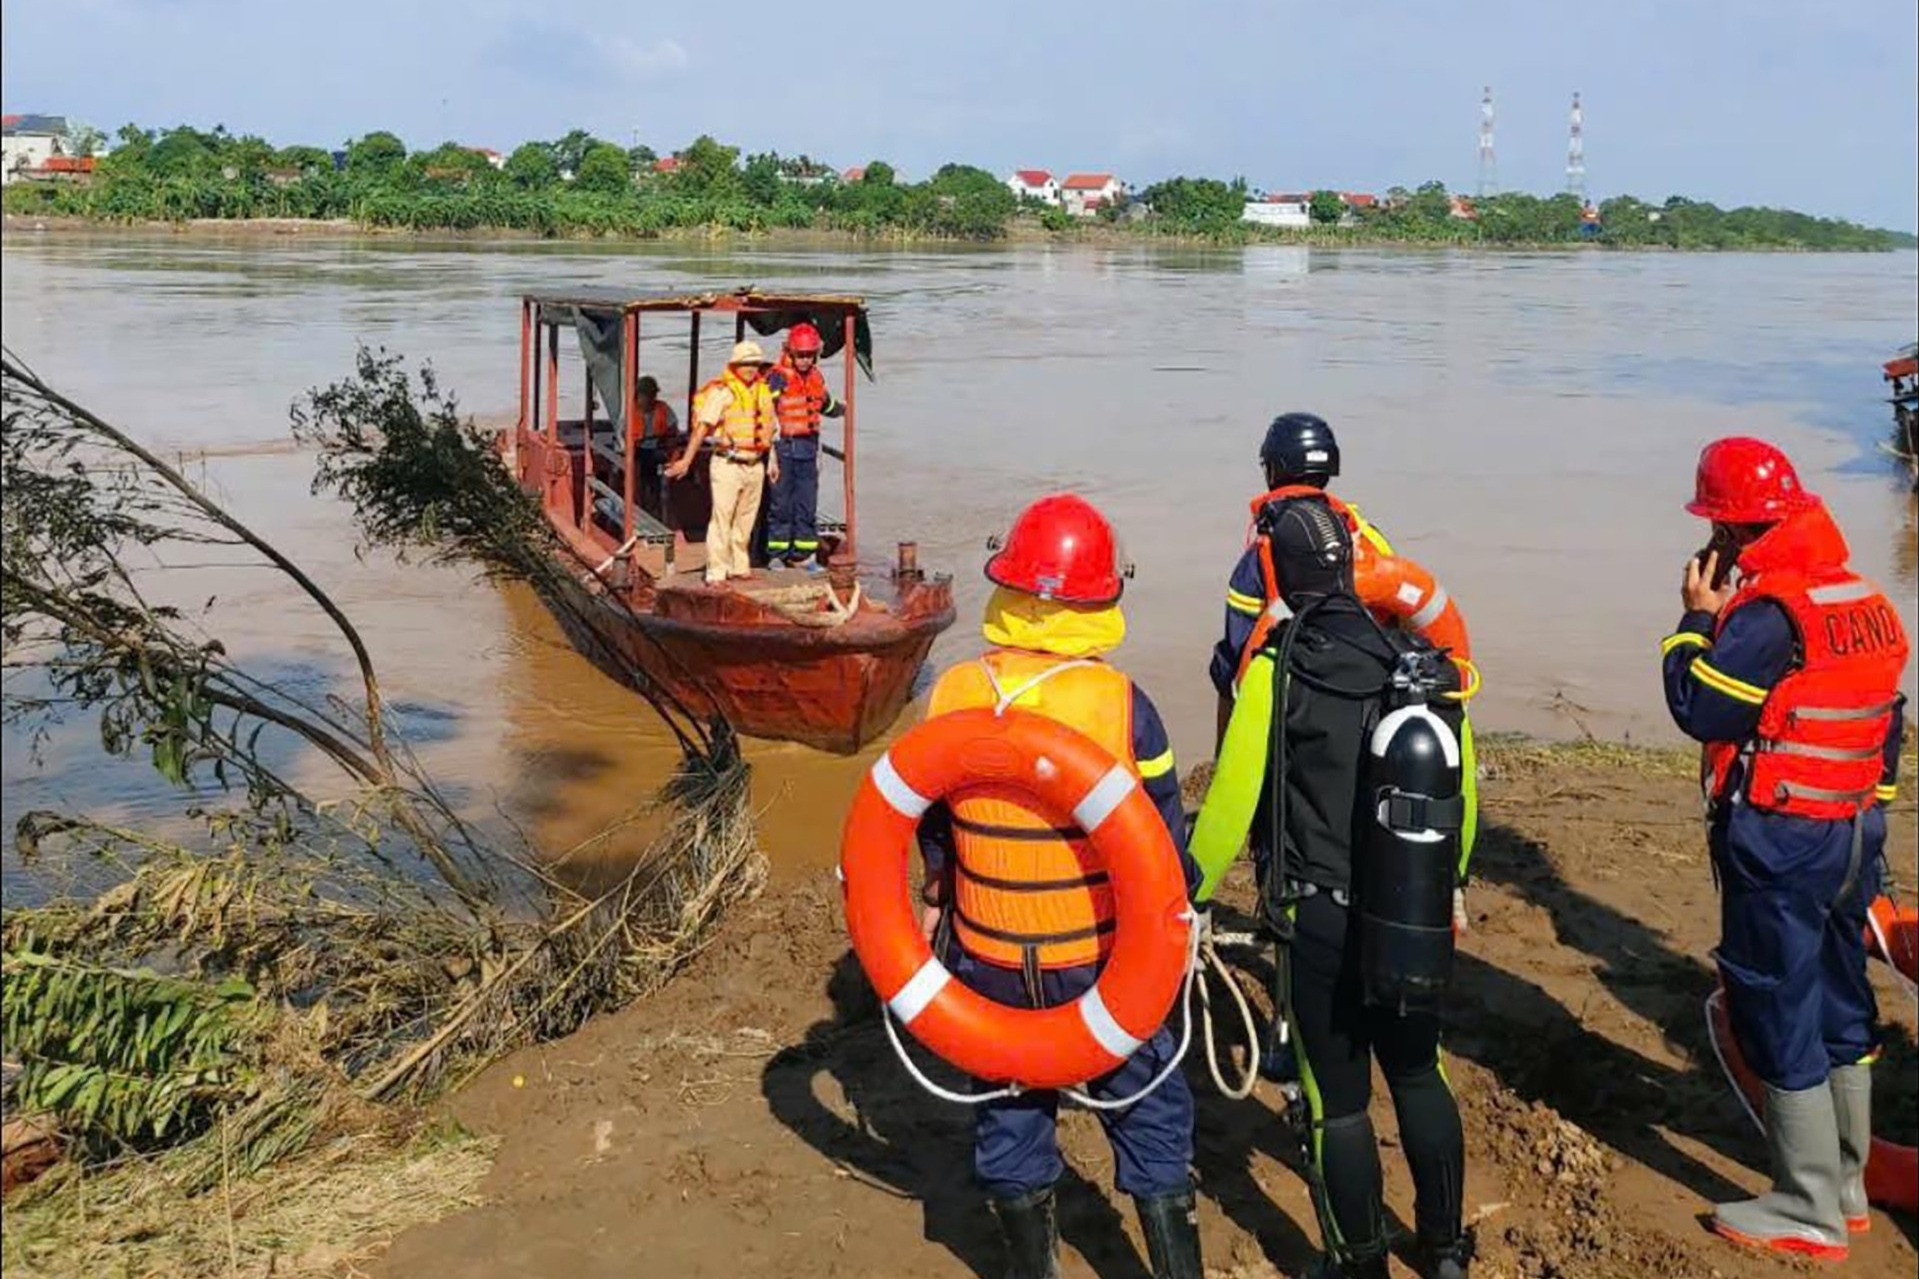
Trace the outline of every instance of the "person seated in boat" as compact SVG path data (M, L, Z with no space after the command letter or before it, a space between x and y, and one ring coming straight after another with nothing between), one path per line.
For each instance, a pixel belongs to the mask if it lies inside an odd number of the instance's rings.
M641 506L656 516L661 514L661 475L668 457L682 439L676 413L660 396L658 380L650 375L642 375L636 382L636 413L628 428L633 440L636 470L636 488Z
M709 434L716 441L710 471L712 504L705 542L707 584L718 585L729 579L752 579L751 545L766 481L780 479L779 458L770 453L777 420L773 397L762 376L768 362L759 343L745 339L734 346L725 371L702 387L694 401L692 437L683 455L664 470L667 480L679 480L687 474Z
M976 707L1015 707L1065 723L1093 738L1137 776L1172 836L1190 893L1199 879L1187 854L1181 794L1169 738L1152 701L1127 677L1102 659L1123 639L1122 580L1112 529L1091 503L1065 492L1040 498L1022 512L984 572L996 586L981 623L989 651L944 673L932 691L928 717ZM1093 986L1115 938L1113 901L1106 874L1091 862L1084 834L1029 804L1019 792L973 791L930 807L919 829L927 869L922 927L957 979L989 998L1018 1007L1049 1007L1075 1000ZM1191 1162L1195 1104L1184 1076L1176 1070L1131 1106L1096 1111L1114 1148L1117 1186L1135 1197L1156 1279L1201 1279ZM1006 1236L1013 1279L1055 1276L1058 1232L1053 1185L1064 1170L1056 1136L1057 1092L1035 1090L976 1106L974 1169ZM1159 1075L1176 1050L1174 1036L1163 1026L1115 1071L1087 1085L1093 1096L1109 1099L1133 1096Z

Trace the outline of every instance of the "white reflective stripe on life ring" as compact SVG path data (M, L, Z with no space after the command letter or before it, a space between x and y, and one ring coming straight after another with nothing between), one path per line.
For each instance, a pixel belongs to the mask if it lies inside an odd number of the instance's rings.
M936 957L929 957L908 981L888 1002L889 1008L902 1024L909 1025L929 1006L951 979L951 974Z
M1443 586L1436 586L1424 605L1411 615L1408 621L1413 629L1421 631L1439 618L1450 601L1447 593Z
M919 794L900 776L892 762L890 752L882 754L872 767L871 776L878 791L890 806L903 815L917 821L931 805L932 800Z
M1073 809L1073 819L1080 830L1090 835L1109 817L1130 794L1138 782L1132 771L1122 764L1115 764L1087 793Z
M1113 1057L1123 1060L1131 1056L1145 1041L1131 1035L1115 1020L1103 1000L1096 984L1075 1002L1079 1015L1096 1042Z

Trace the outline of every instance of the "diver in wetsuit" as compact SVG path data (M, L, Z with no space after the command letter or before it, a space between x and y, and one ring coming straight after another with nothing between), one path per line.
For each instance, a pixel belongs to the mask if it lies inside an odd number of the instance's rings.
M1326 1248L1313 1279L1384 1279L1388 1272L1379 1157L1369 1113L1372 1060L1377 1059L1392 1095L1415 1192L1420 1272L1435 1279L1465 1279L1471 1250L1462 1229L1463 1135L1457 1105L1440 1068L1438 1005L1452 962L1451 894L1463 871L1460 830L1472 801L1461 768L1457 669L1423 638L1381 626L1354 593L1352 533L1323 496L1296 495L1272 504L1263 520L1291 617L1273 630L1257 660L1271 666L1243 682L1233 715L1260 719L1257 749L1234 750L1246 737L1229 726L1214 783L1195 832L1194 853L1206 875L1202 901L1247 834L1261 863L1261 915L1278 938L1276 1000L1298 1055L1309 1175ZM1220 837L1217 809L1249 794L1248 780L1257 780L1259 803Z

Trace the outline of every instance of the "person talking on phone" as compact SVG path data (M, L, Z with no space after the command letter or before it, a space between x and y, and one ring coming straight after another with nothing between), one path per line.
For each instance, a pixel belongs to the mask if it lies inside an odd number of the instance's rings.
M1764 1123L1773 1185L1758 1198L1714 1207L1711 1229L1739 1245L1830 1260L1847 1256L1849 1235L1870 1227L1862 1173L1871 1142L1871 1060L1877 1051L1877 1012L1862 943L1867 910L1879 887L1886 829L1882 803L1892 796L1905 713L1900 685L1909 645L1895 609L1878 587L1848 569L1849 547L1823 502L1805 490L1785 453L1761 440L1733 436L1710 443L1700 455L1691 512L1713 522L1710 544L1686 563L1682 587L1685 615L1662 646L1666 698L1676 725L1702 744L1709 849L1721 895L1721 941L1715 954L1734 1037L1765 1088Z

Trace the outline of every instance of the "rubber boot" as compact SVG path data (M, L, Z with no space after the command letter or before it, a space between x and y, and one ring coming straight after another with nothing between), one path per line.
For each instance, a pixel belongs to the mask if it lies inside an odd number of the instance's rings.
M999 1221L1007 1245L1009 1262L1005 1279L1058 1279L1057 1251L1059 1235L1053 1188L1049 1186L1021 1197L991 1200L991 1206Z
M1844 1260L1849 1250L1839 1194L1841 1161L1839 1136L1831 1088L1823 1084L1796 1092L1765 1086L1765 1128L1773 1181L1772 1189L1758 1198L1715 1207L1711 1223L1713 1231L1734 1242L1771 1251L1803 1254L1826 1260Z
M1473 1243L1469 1236L1462 1235L1451 1240L1438 1241L1422 1238L1417 1241L1415 1252L1417 1270L1422 1279L1467 1279L1473 1254Z
M1135 1196L1135 1202L1147 1246L1148 1258L1153 1279L1204 1279L1194 1192L1190 1189L1154 1196Z
M1864 1181L1864 1170L1871 1148L1871 1066L1865 1062L1832 1069L1828 1082L1834 1104L1840 1148L1840 1207L1848 1233L1861 1234L1870 1230L1871 1221Z

